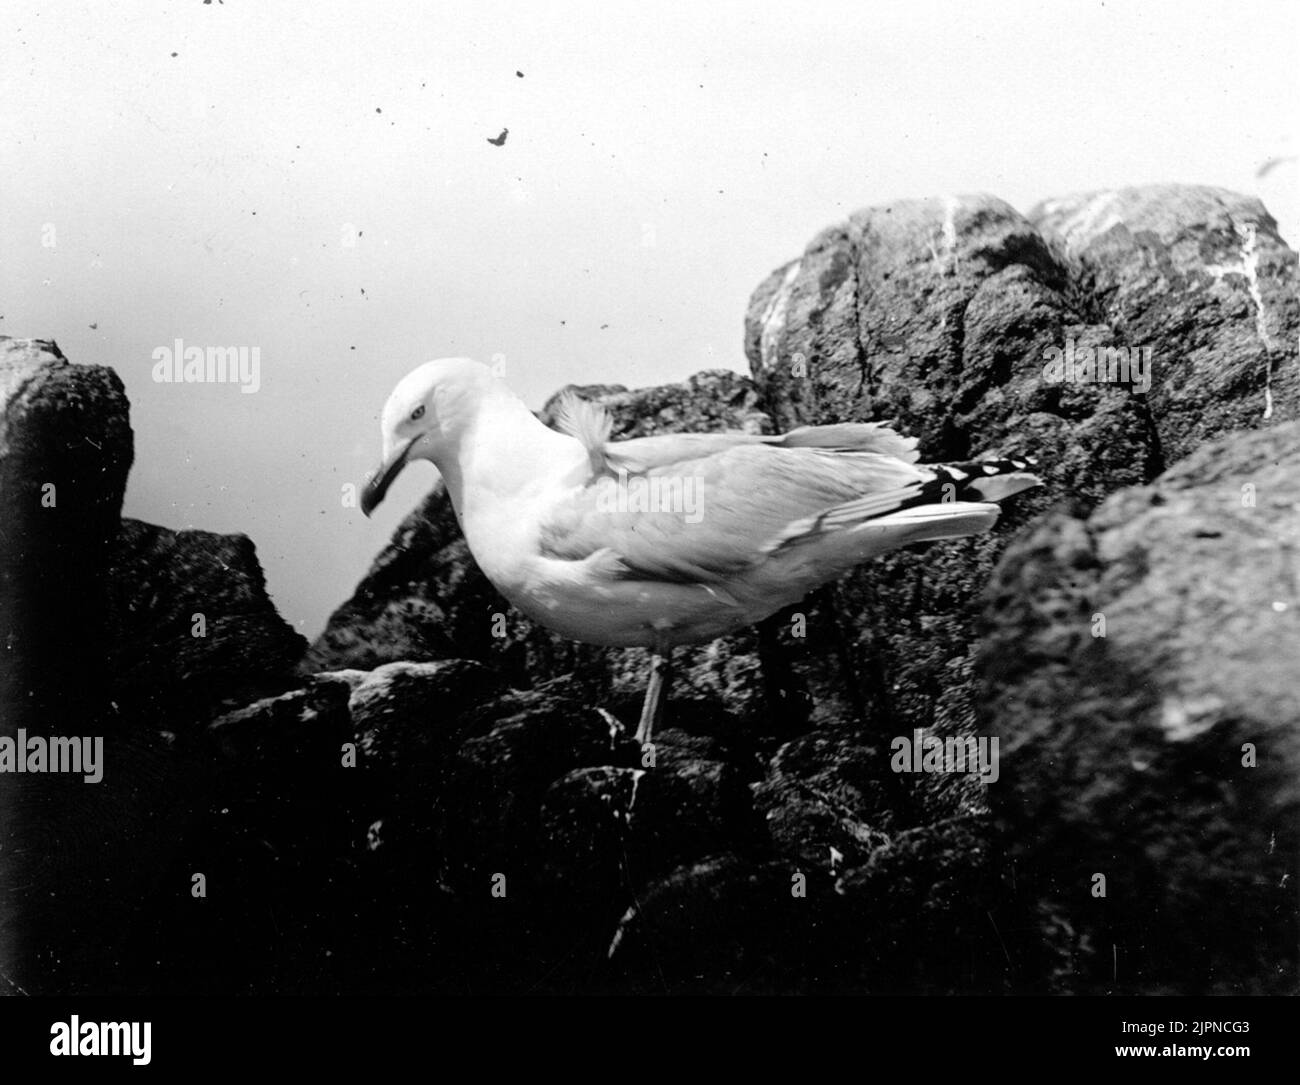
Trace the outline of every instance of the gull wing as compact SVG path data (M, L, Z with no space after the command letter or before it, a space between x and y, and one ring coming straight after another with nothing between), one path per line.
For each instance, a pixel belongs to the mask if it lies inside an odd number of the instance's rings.
M741 445L764 445L782 448L818 448L831 451L876 453L896 458L906 463L915 463L919 458L916 438L904 437L883 423L842 423L798 428L781 435L761 435L731 432L657 435L621 441L609 441L613 421L603 406L570 393L562 395L556 410L557 429L579 440L587 450L594 474L619 471L643 472L701 458Z
M788 541L788 529L848 502L875 495L871 513L883 515L904 505L934 474L894 455L870 451L839 451L847 440L896 448L915 457L912 444L880 426L862 434L858 426L807 429L771 439L752 435L668 435L606 445L601 471L554 506L541 525L541 552L555 559L581 561L601 553L617 559L620 575L629 578L707 584L732 577L765 560L774 545Z

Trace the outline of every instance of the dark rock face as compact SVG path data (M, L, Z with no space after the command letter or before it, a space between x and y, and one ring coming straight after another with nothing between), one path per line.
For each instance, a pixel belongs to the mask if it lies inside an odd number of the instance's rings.
M1107 191L1045 202L1028 215L1068 263L1076 291L1092 301L1107 328L1131 342L1153 345L1155 373L1148 404L1153 430L1163 461L1172 464L1217 435L1276 419L1295 418L1300 397L1300 376L1294 364L1296 331L1300 324L1295 255L1279 238L1275 221L1258 200L1219 189L1168 185Z
M0 338L0 684L0 738L63 735L102 741L101 782L87 785L82 775L0 774L0 943L7 947L6 985L29 991L131 989L120 963L125 947L103 931L134 931L166 885L162 873L189 833L212 779L212 761L196 743L216 704L244 704L265 687L283 688L306 644L273 610L250 541L202 532L175 532L119 517L134 444L126 398L118 376L106 367L71 364L52 342ZM204 615L203 636L195 636L194 614ZM280 718L267 732L282 742Z
M888 843L891 833L905 823L897 811L902 795L896 777L888 771L888 748L865 745L860 728L842 725L836 728L822 728L782 746L771 761L766 778L755 787L755 804L777 849L807 870L820 870L829 875L841 864L852 866L865 861L878 848Z
M1063 500L1086 510L1122 486L1146 483L1208 436L1298 417L1300 400L1294 359L1300 324L1294 256L1278 238L1274 221L1258 202L1216 190L1174 186L1050 201L1027 219L991 197L902 202L865 210L814 239L800 259L773 273L753 294L746 320L746 352L777 427L843 420L892 420L917 437L925 460L957 459L986 452L1037 456L1046 486L1018 498L988 536L896 552L856 571L839 586L840 608L852 625L850 652L866 713L891 735L931 726L940 734L971 732L971 649L979 592L1007 542L1025 523ZM1043 378L1048 351L1151 347L1151 384L1145 394L1130 383L1050 383ZM915 800L933 816L980 808L979 793L921 784Z
M611 947L611 964L624 983L637 990L666 994L685 993L740 994L802 993L828 989L826 885L813 885L806 896L796 897L794 876L783 862L759 862L727 854L688 864L651 886L620 922Z
M872 418L896 420L904 431L919 436L923 459L955 459L985 448L1033 448L1048 468L1055 464L1075 480L1075 489L1090 500L1125 483L1148 480L1202 440L1264 422L1269 387L1275 418L1293 417L1300 399L1300 383L1277 362L1293 354L1299 311L1294 256L1276 234L1276 223L1258 201L1213 189L1171 185L1121 190L1045 202L1026 218L991 196L902 202L857 213L813 240L801 258L774 273L754 292L746 318L746 352L779 429L801 422ZM1067 336L1084 345L1149 346L1153 351L1153 382L1145 400L1131 393L1131 384L1049 384L1041 378L1046 348L1063 346ZM1049 462L1043 452L1074 456ZM1120 442L1103 460L1102 445Z
M112 548L109 578L113 623L114 697L139 708L146 703L170 712L199 696L209 698L246 696L291 674L307 643L277 613L266 592L264 577L248 537L191 530L176 532L139 521L123 519Z
M108 580L109 557L133 452L127 402L117 375L105 367L71 365L53 342L0 338L0 742L12 743L25 736L105 736L111 675L103 645L111 641ZM92 934L96 921L112 922L122 911L103 897L141 871L138 863L104 861L106 838L115 832L135 833L143 843L151 837L150 820L106 762L117 751L103 750L101 783L88 785L81 775L30 775L6 771L0 779L0 991L31 990L33 978L51 970L56 945L85 946L62 955L71 966L108 967L102 942ZM167 756L156 736L133 736L125 746L139 779L154 780ZM158 806L167 808L169 787L158 788Z
M983 641L979 669L986 682L983 713L1001 737L1005 771L990 795L1011 860L1051 928L1073 932L1066 946L1076 990L1168 988L1219 993L1293 990L1296 969L1296 866L1300 853L1300 800L1300 596L1292 541L1300 534L1300 422L1205 445L1151 485L1121 491L1088 516L1054 515L1014 542L989 590L992 629ZM1096 876L1105 876L1105 896L1095 895Z
M603 766L572 771L549 787L542 811L542 839L549 850L546 859L547 874L561 892L589 898L612 899L626 907L628 895L653 877L663 876L682 863L738 846L751 848L758 843L761 829L755 819L743 774L716 742L669 729L657 736L654 768Z
M3 726L11 728L61 709L83 710L103 695L106 678L102 647L108 637L106 587L109 543L116 533L133 447L126 397L117 374L104 367L71 365L53 342L0 337L0 492L5 506L0 521L0 704L6 709Z
M77 713L96 713L110 700L137 702L201 688L239 697L239 688L287 676L306 646L273 609L250 540L196 531L177 532L119 517L133 449L128 403L117 375L105 367L70 364L53 342L0 338L0 487L7 509L0 523L0 617L5 663L0 697L11 725L28 702L39 702L43 721L75 704ZM201 635L196 635L195 615L203 615Z

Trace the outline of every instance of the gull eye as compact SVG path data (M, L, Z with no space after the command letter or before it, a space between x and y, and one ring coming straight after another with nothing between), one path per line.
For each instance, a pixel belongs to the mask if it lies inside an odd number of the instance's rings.
M415 421L420 419L425 413L425 405L421 404L414 409L410 415L410 420Z

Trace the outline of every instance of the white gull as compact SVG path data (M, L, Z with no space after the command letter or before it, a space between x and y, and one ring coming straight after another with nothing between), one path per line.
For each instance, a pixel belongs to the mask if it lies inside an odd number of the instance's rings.
M565 637L594 644L649 647L654 659L636 739L646 743L659 718L674 646L708 641L763 619L866 560L908 544L965 536L988 530L999 516L998 501L1040 483L1023 460L992 460L948 466L917 464L916 441L875 422L802 427L783 435L675 434L611 442L609 416L597 405L567 396L558 413L561 432L544 426L490 368L467 358L448 358L425 363L400 380L382 411L382 464L365 486L361 506L368 516L407 462L425 458L439 469L469 549L488 580L518 610Z

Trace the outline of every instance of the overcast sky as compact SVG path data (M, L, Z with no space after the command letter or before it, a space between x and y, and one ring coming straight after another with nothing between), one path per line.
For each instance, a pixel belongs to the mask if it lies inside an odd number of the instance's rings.
M896 198L988 191L1025 210L1043 197L1124 184L1197 181L1262 194L1294 246L1298 232L1295 162L1255 176L1266 159L1295 154L1299 3L1140 3L692 3L492 4L285 2L5 3L0 19L0 334L55 338L72 361L114 366L131 397L136 456L125 513L154 523L251 535L282 614L312 637L436 476L430 464L413 465L371 522L341 504L341 486L361 483L378 458L378 413L394 383L412 366L441 355L504 356L506 378L533 407L565 382L664 383L712 366L744 370L742 320L749 291L819 231L859 207ZM180 338L185 344L259 347L261 389L153 382L154 352Z

